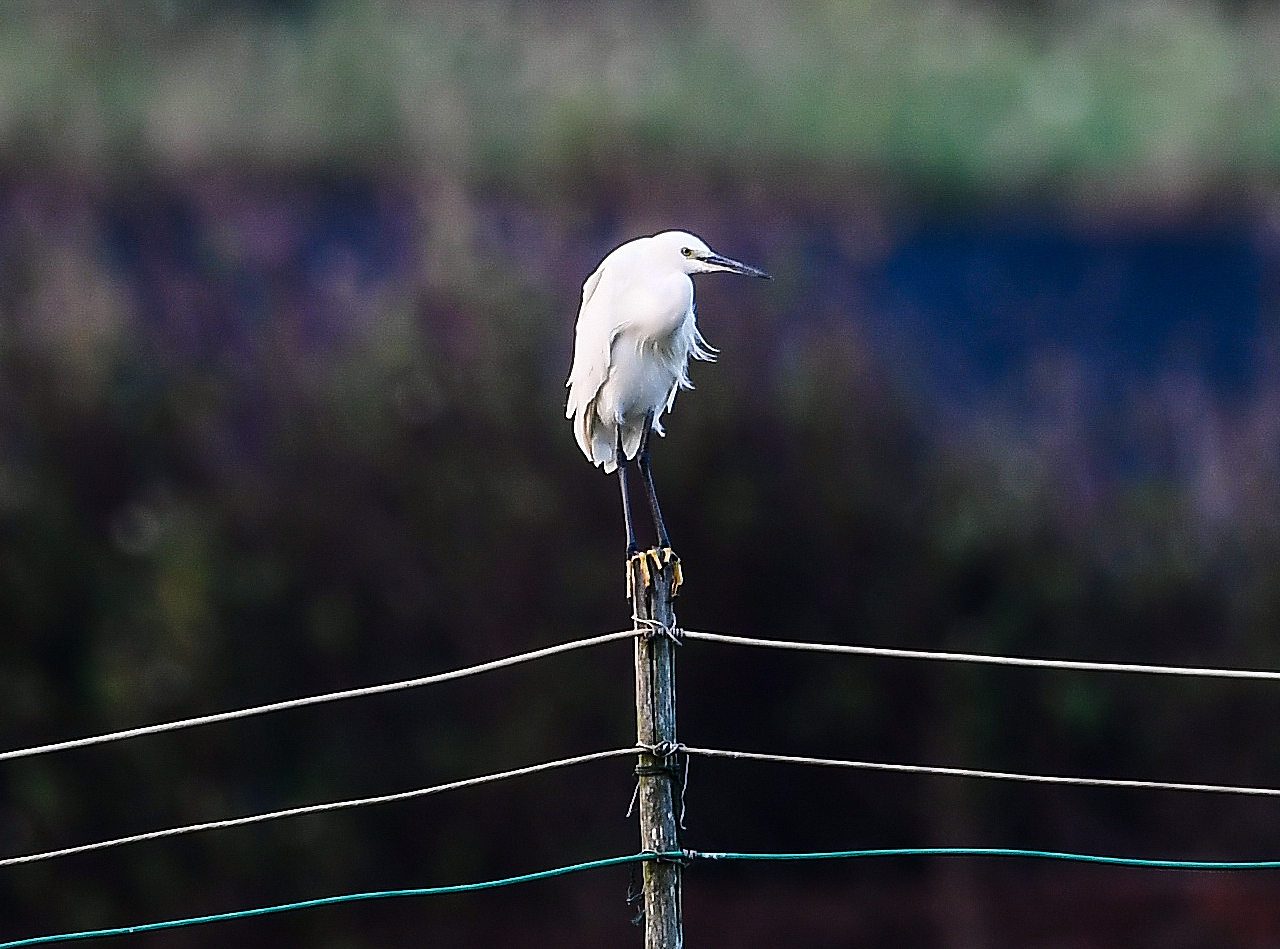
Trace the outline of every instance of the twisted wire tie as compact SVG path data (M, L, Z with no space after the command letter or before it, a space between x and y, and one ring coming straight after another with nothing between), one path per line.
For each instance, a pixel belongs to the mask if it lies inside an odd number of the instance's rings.
M659 863L666 863L686 867L692 864L695 858L699 856L698 852L690 850L683 850L671 853L660 853L650 850L643 850L638 854L643 860Z
M652 745L638 744L636 747L653 756L663 759L663 763L654 765L637 764L633 772L638 778L646 776L667 775L673 782L683 776L681 794L681 808L678 824L681 830L685 829L685 796L688 780L688 756L685 757L685 764L683 768L676 764L666 764L668 758L686 749L684 743L663 741ZM625 816L631 818L638 800L640 783L637 779Z
M636 632L640 633L640 638L647 641L659 636L664 636L676 645L681 645L685 631L677 625L666 626L654 619L641 617L633 613L632 617Z
M674 778L678 776L681 770L678 763L667 763L671 757L686 747L681 743L664 741L653 745L647 745L641 744L637 746L652 756L662 759L663 763L652 765L637 764L633 772L638 776L649 776L661 774L666 774Z

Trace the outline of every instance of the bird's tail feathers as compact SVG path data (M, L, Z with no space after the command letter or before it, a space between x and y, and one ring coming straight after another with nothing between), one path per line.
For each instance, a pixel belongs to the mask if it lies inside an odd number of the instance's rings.
M599 420L592 434L591 450L588 456L592 463L601 467L606 473L610 473L617 468L616 451L616 426L608 425Z
M595 449L598 438L599 421L593 404L589 403L585 406L571 406L568 414L574 418L574 429L575 439L584 455L594 463L599 463L596 458Z
M638 425L631 425L623 428L621 437L623 454L629 460L634 459L638 454L644 431L643 423Z

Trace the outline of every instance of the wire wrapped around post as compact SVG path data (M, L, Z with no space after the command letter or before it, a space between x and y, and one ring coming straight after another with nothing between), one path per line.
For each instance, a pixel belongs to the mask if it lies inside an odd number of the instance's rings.
M672 604L679 581L679 561L655 550L636 555L628 563L628 586L635 623L642 632L635 641L637 745L645 749L638 757L636 802L639 815L641 850L657 855L681 851L676 811L677 781L674 756L680 751L676 736L674 656L679 637ZM681 949L683 943L681 901L681 862L656 857L643 863L645 949Z

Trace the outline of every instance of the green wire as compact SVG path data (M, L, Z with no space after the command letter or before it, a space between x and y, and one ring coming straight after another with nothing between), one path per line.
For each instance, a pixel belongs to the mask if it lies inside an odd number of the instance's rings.
M56 942L141 933L208 923L246 918L329 905L382 898L439 895L477 891L545 879L586 870L638 862L658 856L672 858L683 857L681 853L665 854L642 853L598 860L501 879L475 883L435 887L355 893L230 912L122 927L35 937L0 943L0 949L14 949Z
M14 949L57 942L139 933L238 919L342 903L384 898L438 895L478 891L540 880L592 869L639 862L652 859L727 861L799 861L881 857L922 856L989 856L1035 858L1160 869L1195 870L1247 870L1280 869L1280 861L1195 861L1149 859L1005 848L896 848L807 853L726 853L691 851L658 854L644 853L598 860L491 881L436 887L366 892L327 897L265 907L123 927L35 937L0 943L0 949Z
M990 856L1036 858L1161 869L1202 870L1247 870L1280 869L1280 861L1198 861L1150 859L1004 848L899 848L812 853L734 853L690 852L691 857L713 861L790 861L839 859L869 857L922 856Z

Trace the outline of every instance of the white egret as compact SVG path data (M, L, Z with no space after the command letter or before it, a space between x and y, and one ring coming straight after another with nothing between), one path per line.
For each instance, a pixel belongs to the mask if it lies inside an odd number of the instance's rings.
M674 557L656 498L649 462L650 433L665 435L660 416L671 408L679 388L692 388L688 373L689 359L713 360L716 352L702 337L696 325L692 274L726 272L768 278L765 272L715 253L701 239L684 231L669 231L627 242L611 252L585 281L576 330L574 357L569 379L566 417L572 419L576 441L590 462L607 472L619 471L628 556L636 556L637 547L627 487L627 463L638 459L660 551L668 564Z

